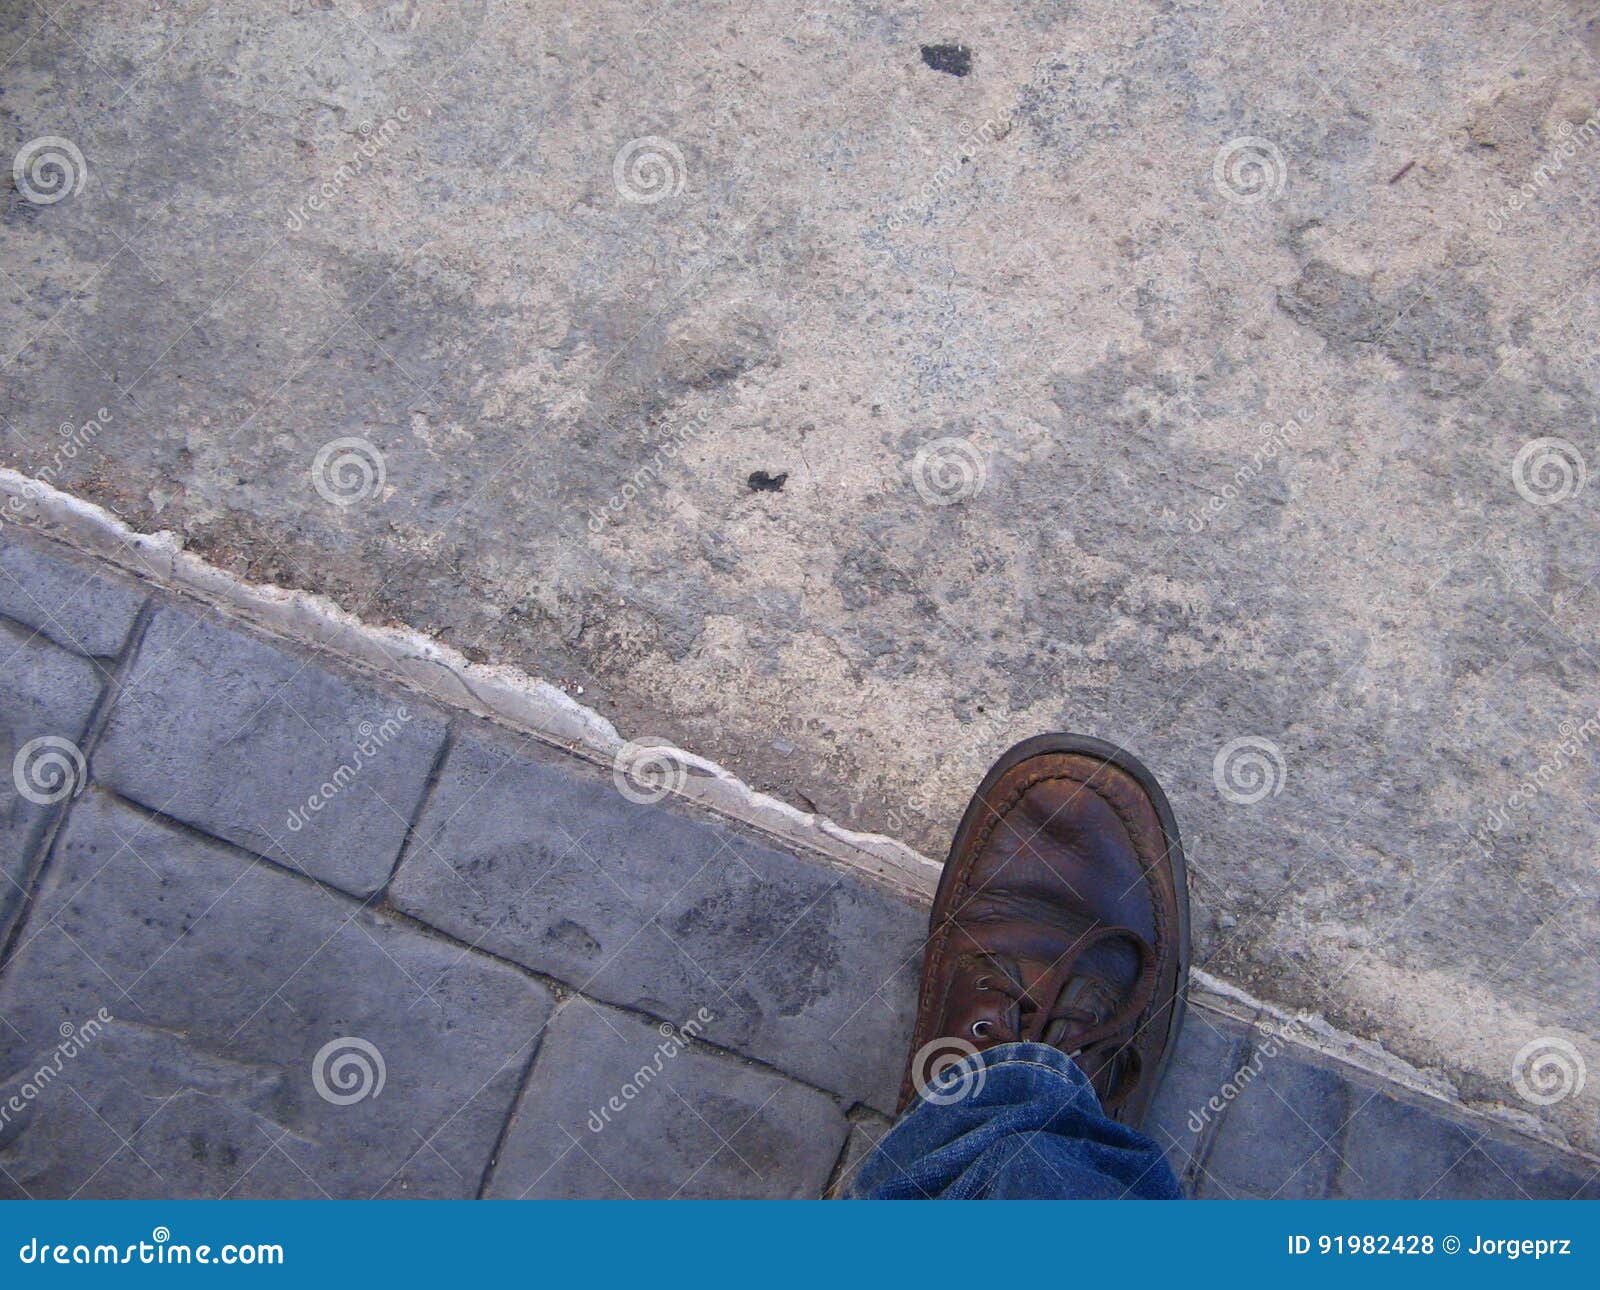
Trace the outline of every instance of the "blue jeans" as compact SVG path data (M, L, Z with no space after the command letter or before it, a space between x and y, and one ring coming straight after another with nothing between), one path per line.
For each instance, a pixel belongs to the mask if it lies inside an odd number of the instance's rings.
M1037 1199L1178 1199L1182 1192L1160 1148L1147 1137L1106 1117L1088 1077L1061 1051L1032 1042L992 1046L949 1067L904 1114L859 1166L844 1193L854 1199L952 1198Z

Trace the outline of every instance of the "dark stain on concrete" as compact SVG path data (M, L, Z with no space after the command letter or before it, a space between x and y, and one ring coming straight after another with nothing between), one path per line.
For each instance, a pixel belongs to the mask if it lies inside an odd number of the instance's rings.
M1320 260L1311 260L1293 285L1278 291L1278 304L1289 316L1320 334L1333 346L1352 353L1367 345L1378 349L1417 378L1424 392L1439 397L1465 393L1480 387L1494 371L1496 339L1489 324L1488 304L1480 288L1453 269L1424 280L1407 282L1390 291L1381 291L1367 280L1343 272Z
M921 56L924 64L933 70L950 74L959 77L965 77L971 71L972 53L969 48L958 43L933 44L921 46Z

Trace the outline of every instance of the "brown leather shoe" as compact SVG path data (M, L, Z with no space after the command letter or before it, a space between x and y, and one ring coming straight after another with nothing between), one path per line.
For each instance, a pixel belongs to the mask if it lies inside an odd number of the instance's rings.
M1029 739L1006 752L981 783L957 831L934 902L912 1049L914 1056L900 1095L902 1108L939 1073L918 1067L1007 1041L1047 1043L1068 1053L1089 1076L1110 1116L1134 1127L1142 1120L1181 1024L1189 957L1188 892L1179 836L1169 804L1150 772L1127 752L1087 736L1052 734Z

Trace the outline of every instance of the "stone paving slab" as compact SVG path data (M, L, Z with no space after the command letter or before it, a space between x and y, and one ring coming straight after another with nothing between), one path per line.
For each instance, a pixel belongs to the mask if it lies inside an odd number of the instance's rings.
M94 663L0 618L0 946L21 903L30 861L61 796L72 791L75 762L87 722L105 679Z
M1260 1069L1226 1111L1215 1146L1204 1167L1207 1186L1241 1195L1268 1185L1271 1196L1297 1199L1322 1197L1330 1191L1341 1160L1337 1143L1344 1126L1362 1109L1352 1096L1352 1086L1335 1073L1303 1061L1280 1057L1260 1060Z
M109 659L120 651L145 596L141 590L44 551L39 547L0 531L0 613L41 633L57 644L85 655Z
M444 737L444 723L427 705L360 685L214 620L164 606L153 615L95 758L95 777L135 801L364 897L387 882Z
M106 1009L115 1025L66 1062L0 1144L0 1187L37 1196L474 1196L551 1004L549 992L517 971L378 916L304 879L145 814L94 789L75 802L17 953L0 982L0 1078L11 1090L57 1053L65 1025L79 1028Z
M1148 1112L1145 1131L1166 1150L1167 1160L1181 1181L1190 1178L1215 1133L1216 1113L1207 1105L1241 1064L1248 1048L1248 1037L1244 1029L1210 1011L1190 1006L1165 1078Z
M1591 1164L1560 1159L1535 1145L1491 1137L1483 1126L1441 1116L1374 1089L1350 1124L1343 1164L1334 1189L1335 1195L1362 1198L1472 1199L1490 1197L1517 1199L1600 1199L1600 1169Z
M1146 1127L1159 1142L1178 1139L1169 1157L1190 1195L1207 1199L1269 1198L1426 1199L1600 1199L1600 1166L1409 1093L1384 1087L1371 1077L1287 1043L1267 1025L1249 1025L1206 1009L1191 1008L1183 1045ZM1207 1121L1199 1133L1187 1132L1191 1115Z
M836 1178L828 1194L830 1199L839 1198L861 1163L892 1126L892 1121L887 1117L859 1108L852 1114L849 1134Z
M634 1015L580 1000L566 1004L551 1027L496 1164L488 1194L495 1197L712 1198L720 1197L801 1198L818 1196L826 1185L850 1128L837 1103L826 1095L730 1057L683 1047L673 1026L652 1024Z
M549 757L527 740L464 736L452 748L390 895L397 908L608 1001L682 1021L704 1006L714 1014L706 1036L847 1097L892 1111L911 1023L926 912L833 870L779 851L733 825L627 799L604 776L574 759Z

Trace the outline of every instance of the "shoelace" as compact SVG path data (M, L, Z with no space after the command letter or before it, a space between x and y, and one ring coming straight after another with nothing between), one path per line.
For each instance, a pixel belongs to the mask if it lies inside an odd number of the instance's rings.
M1060 1020L1077 1022L1086 1026L1094 1025L1099 1015L1092 1010L1070 1005L1064 1005L1049 1009L1042 1008L1027 988L1017 984L1010 976L1005 962L997 956L987 955L981 957L994 965L994 973L980 977L975 989L1005 994L1017 1005L1018 1017L1025 1023L1015 1029L1001 1020L977 1022L988 1029L974 1033L981 1038L996 1038L1001 1042L1038 1042L1051 1022Z
M1070 1034L1068 1055L1079 1061L1091 1078L1101 1074L1105 1082L1119 1086L1104 1099L1108 1107L1121 1102L1137 1082L1140 1065L1137 1051L1127 1046L1135 1024L1154 994L1156 972L1154 951L1132 928L1103 926L1085 936L1066 959L1038 978L1030 989L1014 979L1019 974L1008 956L987 953L974 956L993 966L993 971L979 978L976 989L1004 994L1015 1006L1016 1026L1003 1019L975 1023L974 1037L1002 1042L1042 1042L1053 1021L1084 1027L1080 1034ZM1113 938L1133 943L1141 963L1133 989L1105 1019L1095 1009L1060 1002L1062 994L1075 975L1076 965L1091 948Z

